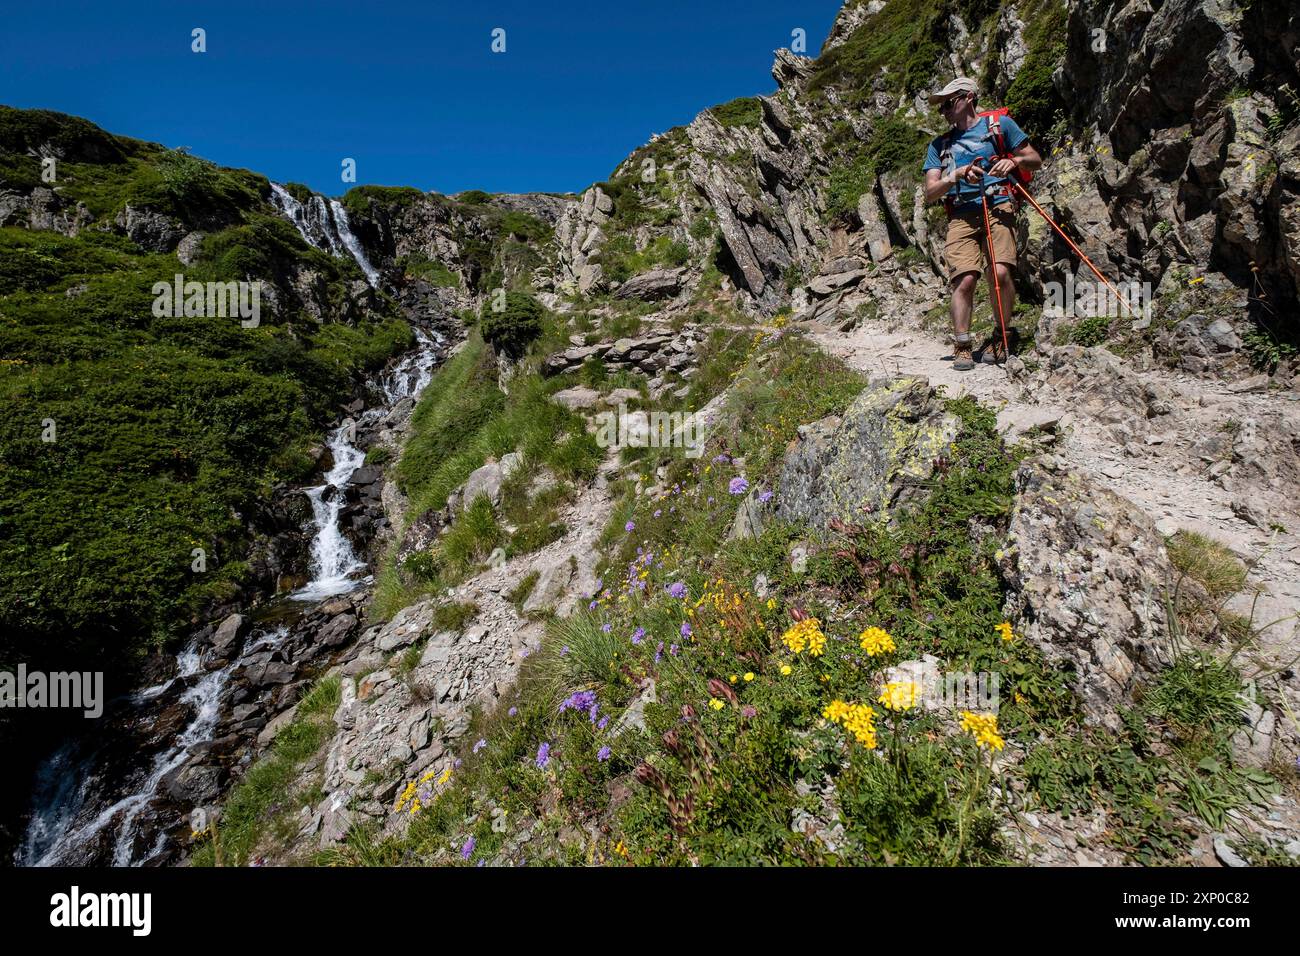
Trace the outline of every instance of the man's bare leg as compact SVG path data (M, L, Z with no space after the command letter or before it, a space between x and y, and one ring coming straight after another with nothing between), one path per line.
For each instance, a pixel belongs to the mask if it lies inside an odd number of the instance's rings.
M971 360L971 345L970 326L975 287L979 276L975 273L964 273L953 280L950 310L954 333L955 345L954 367L964 371L974 366Z

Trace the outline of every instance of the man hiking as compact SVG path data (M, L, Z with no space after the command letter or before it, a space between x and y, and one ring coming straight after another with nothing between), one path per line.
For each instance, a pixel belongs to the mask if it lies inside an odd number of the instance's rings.
M960 76L928 97L952 129L931 141L923 167L927 204L944 198L949 218L944 251L952 290L951 313L955 338L954 369L966 371L974 368L970 323L975 289L980 271L987 271L990 296L996 314L1004 324L1011 317L1015 292L1010 269L1016 264L1015 204L1007 178L1033 172L1043 161L1019 126L1006 114L980 115L976 110L977 88L974 80ZM1004 359L1001 338L995 335L993 354L985 350L983 361ZM997 276L989 268L987 237L991 234ZM996 301L995 288L1000 291L1000 303Z

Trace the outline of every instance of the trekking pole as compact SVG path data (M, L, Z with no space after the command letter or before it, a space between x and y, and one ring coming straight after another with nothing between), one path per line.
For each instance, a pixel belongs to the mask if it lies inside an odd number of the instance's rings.
M1045 211L1020 183L1013 178L1008 177L1008 181L1024 196L1038 213L1067 243L1070 247L1087 265L1096 276L1115 296L1118 303L1123 307L1130 317L1136 319L1137 317L1118 291L1103 275L1100 271L1079 247Z
M992 274L996 306L1004 347L1004 363L1009 354L1009 347L1002 301L1000 290L1000 281L998 277L996 255L993 245L989 212L988 192L986 188L982 193L983 216L986 234L986 246Z
M986 244L993 280L996 308L1004 346L1003 361L1009 356L1009 347L998 274L996 254L994 249L989 212L988 195L986 191L982 196L983 206L983 215L986 233Z

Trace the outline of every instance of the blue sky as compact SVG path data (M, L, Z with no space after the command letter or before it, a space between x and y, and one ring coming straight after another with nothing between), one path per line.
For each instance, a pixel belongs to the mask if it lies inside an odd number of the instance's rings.
M251 168L279 181L297 181L334 196L348 189L339 176L343 157L356 158L358 183L412 186L447 193L473 188L497 191L575 191L606 177L620 160L655 133L688 121L701 109L738 96L771 92L773 50L790 46L793 29L806 30L808 56L817 54L841 0L661 0L428 2L231 0L219 2L63 2L9 4L0 33L0 101L10 106L47 108L86 117L109 131L191 150L223 165ZM191 29L206 29L207 53L191 53ZM491 52L492 30L506 30L506 53Z

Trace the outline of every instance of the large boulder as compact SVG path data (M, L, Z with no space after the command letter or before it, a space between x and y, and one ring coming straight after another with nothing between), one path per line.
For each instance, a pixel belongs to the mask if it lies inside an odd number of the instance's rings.
M630 278L620 286L616 293L616 298L629 299L655 300L675 296L680 289L683 269L664 269L646 272Z
M1025 463L1017 473L1017 500L1009 531L1009 545L998 565L1009 590L1006 607L1007 619L1018 622L1019 632L1049 659L1072 669L1074 687L1087 721L1119 729L1119 707L1132 706L1137 688L1171 661L1168 650L1165 589L1172 576L1162 537L1150 519L1127 501L1075 473L1055 471L1040 463Z
M841 416L832 416L800 428L800 437L786 454L780 481L778 516L785 520L802 521L820 528L833 519L859 524L890 519L894 511L920 500L937 459L950 453L960 426L959 419L947 410L926 379L907 377L872 381Z

